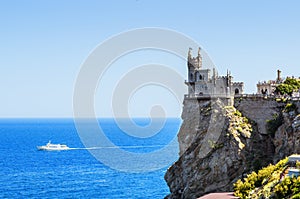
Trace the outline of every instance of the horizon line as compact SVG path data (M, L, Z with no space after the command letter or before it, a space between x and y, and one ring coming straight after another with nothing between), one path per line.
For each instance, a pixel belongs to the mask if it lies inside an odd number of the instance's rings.
M95 119L94 117L82 117L78 118L72 117L0 117L0 121L2 119ZM181 119L181 117L148 117L138 116L136 117L104 117L96 117L96 119L140 119L157 119L172 118L176 118Z

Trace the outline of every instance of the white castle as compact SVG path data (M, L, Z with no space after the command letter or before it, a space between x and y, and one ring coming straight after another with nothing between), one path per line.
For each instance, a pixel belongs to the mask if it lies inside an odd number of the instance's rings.
M188 95L184 95L186 99L191 99L196 98L202 100L210 99L215 98L226 99L227 105L233 105L233 100L235 95L243 94L244 90L244 82L233 82L233 78L228 71L226 76L218 76L217 72L214 67L211 75L211 69L205 69L202 64L201 48L199 46L197 57L192 57L192 50L190 47L188 54L187 66L188 68L188 79L185 83L187 84L188 88Z

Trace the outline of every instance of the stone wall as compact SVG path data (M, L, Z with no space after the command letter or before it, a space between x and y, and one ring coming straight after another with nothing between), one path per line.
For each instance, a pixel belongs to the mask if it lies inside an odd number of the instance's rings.
M261 97L254 97L250 98L246 97L248 98L235 98L234 103L234 105L243 115L257 123L259 133L262 134L268 134L266 126L266 121L269 120L273 119L277 114L279 114L285 105L284 103L279 103L274 99L265 98Z

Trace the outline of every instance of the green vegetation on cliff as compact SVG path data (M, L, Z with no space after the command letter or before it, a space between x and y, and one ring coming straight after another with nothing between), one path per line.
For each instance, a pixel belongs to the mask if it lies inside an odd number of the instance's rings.
M297 106L293 103L287 103L284 109L284 112L286 112L289 113L287 112L297 111Z
M242 180L240 178L234 185L234 194L242 199L252 198L257 199L271 198L278 199L288 198L293 199L300 198L300 177L296 178L297 177L288 177L286 174L288 166L287 163L289 158L285 158L277 163L276 165L270 165L262 169L257 172L253 172L247 175L247 177Z
M296 79L292 78L287 78L285 81L277 86L275 91L276 93L284 95L285 94L291 95L294 91L296 91L300 89L300 81Z

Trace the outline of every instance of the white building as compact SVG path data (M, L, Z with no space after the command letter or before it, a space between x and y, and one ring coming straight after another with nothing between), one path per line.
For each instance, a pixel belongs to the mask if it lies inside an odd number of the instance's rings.
M276 80L271 80L259 82L257 84L257 94L273 94L276 88L279 84L283 82L283 79L281 77L281 71L279 70L277 70L277 76Z
M201 49L199 47L197 57L192 57L191 50L189 48L187 65L188 69L188 81L185 82L188 86L188 97L207 98L224 98L231 99L230 103L232 106L234 95L243 94L244 90L244 86L243 82L233 82L233 78L228 71L226 76L218 76L217 72L215 68L212 70L203 68L202 63Z

